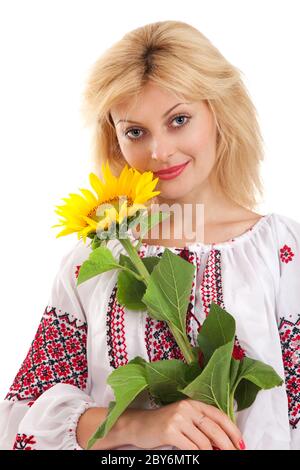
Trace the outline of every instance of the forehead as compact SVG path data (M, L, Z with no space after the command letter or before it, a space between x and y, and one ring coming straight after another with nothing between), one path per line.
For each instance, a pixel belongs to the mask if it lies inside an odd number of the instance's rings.
M137 114L147 108L151 109L155 109L155 112L160 109L165 110L169 105L170 107L178 102L187 102L188 100L184 97L171 92L168 90L152 83L147 83L141 90L140 94L127 98L111 108L111 114L114 119L117 119L123 117L129 112Z

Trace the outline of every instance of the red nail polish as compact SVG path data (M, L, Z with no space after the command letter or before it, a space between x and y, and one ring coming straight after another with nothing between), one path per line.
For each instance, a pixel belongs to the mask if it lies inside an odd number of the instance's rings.
M241 450L245 450L246 448L246 446L243 440L240 440L239 442L239 446Z

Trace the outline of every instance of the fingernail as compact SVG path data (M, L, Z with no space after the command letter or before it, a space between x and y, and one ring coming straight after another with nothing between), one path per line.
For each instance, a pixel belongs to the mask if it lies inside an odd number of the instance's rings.
M239 443L238 443L241 450L245 450L246 448L246 446L243 440L240 440Z

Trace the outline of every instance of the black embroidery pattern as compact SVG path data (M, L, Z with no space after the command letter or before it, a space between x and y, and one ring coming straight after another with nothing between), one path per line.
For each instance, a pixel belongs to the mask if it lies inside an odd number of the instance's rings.
M34 339L28 353L19 370L5 398L11 400L31 399L35 400L45 391L57 383L61 382L73 385L85 390L88 374L86 352L87 328L86 323L78 324L78 320L67 313L60 314L55 307L47 306L44 312Z
M294 322L282 317L279 324L279 331L281 343L283 361L285 373L285 381L288 400L289 412L289 418L290 426L295 430L298 426L300 415L300 313L298 319Z

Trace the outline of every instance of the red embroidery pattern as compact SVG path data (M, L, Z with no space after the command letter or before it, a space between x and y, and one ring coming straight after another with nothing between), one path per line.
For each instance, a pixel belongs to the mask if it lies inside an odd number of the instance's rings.
M108 308L106 320L106 325L108 353L110 365L114 368L117 368L128 363L128 359L127 348L125 339L124 322L124 307L118 303L116 296L117 284L112 291L108 304Z
M32 447L35 443L36 445L35 437L32 435L28 436L25 434L19 434L19 432L16 436L12 451L13 450L37 450Z
M77 265L76 267L75 274L76 280L78 277L79 273L81 266L82 265Z
M197 346L197 335L200 330L201 325L199 320L197 317L195 310L196 286L196 279L197 275L200 265L200 259L197 253L193 252L186 248L180 252L180 256L191 263L195 266L194 279L192 285L191 293L189 300L190 300L187 311L186 324L186 328L187 336L193 346Z
M27 355L21 366L5 399L36 399L45 391L55 384L61 382L74 385L82 389L86 389L87 374L86 341L87 327L86 323L79 325L77 319L66 313L62 314L57 312L55 307L51 307L47 306L44 312L34 339Z
M232 357L237 360L242 360L245 356L245 352L241 346L240 345L236 336L234 347L232 353Z
M288 400L289 412L289 421L292 428L296 430L300 417L300 314L298 320L294 323L283 317L280 319L279 330L285 374L285 382Z
M287 263L291 261L292 261L293 257L294 257L294 253L292 251L290 247L285 244L280 250L280 257L281 261Z
M232 357L237 360L242 360L245 356L245 352L241 347L238 342L237 338L235 338L235 342L232 353ZM204 363L204 356L202 351L199 351L198 356L198 362L200 367L203 367Z
M217 304L222 308L224 308L222 288L221 263L221 254L220 250L212 249L209 254L208 258L203 275L203 277L200 288L201 295L204 311L206 316L208 315L210 310L210 306L212 301Z
M172 359L177 359L184 360L183 356L176 342L172 333L168 327L166 321L159 321L147 316L146 320L145 335L145 342L149 359L149 362L153 362L161 360Z
M205 268L203 274L203 278L200 287L200 293L204 310L206 317L208 316L210 310L211 302L213 302L220 306L221 308L226 309L224 305L223 298L222 276L221 263L221 251L216 249L212 249L209 254ZM235 342L232 354L233 358L240 360L246 355L244 349L240 345L237 336L235 336Z

